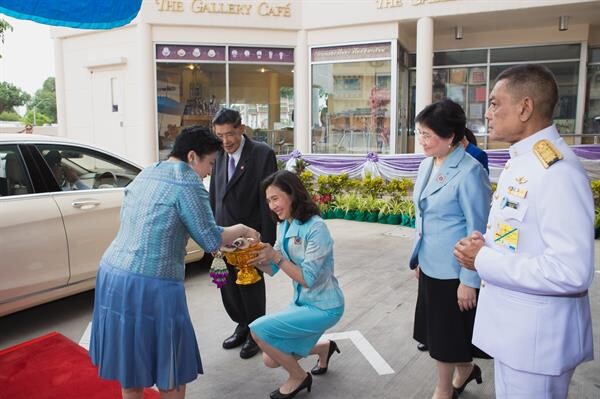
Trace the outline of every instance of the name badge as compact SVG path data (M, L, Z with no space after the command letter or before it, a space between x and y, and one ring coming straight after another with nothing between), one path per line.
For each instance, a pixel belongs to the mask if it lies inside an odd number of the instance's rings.
M296 245L300 245L302 242L302 238L300 237L297 236L293 237L293 244Z
M512 226L502 221L497 223L497 227L494 236L494 242L508 250L516 254L518 246L519 232L518 228Z

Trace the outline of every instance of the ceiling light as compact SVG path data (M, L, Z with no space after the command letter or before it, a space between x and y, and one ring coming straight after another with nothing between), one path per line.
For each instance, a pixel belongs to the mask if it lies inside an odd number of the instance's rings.
M559 19L558 31L564 31L568 30L568 23L569 17L567 16L560 16Z
M460 40L463 39L463 26L461 25L457 25L455 28L455 38L456 40Z

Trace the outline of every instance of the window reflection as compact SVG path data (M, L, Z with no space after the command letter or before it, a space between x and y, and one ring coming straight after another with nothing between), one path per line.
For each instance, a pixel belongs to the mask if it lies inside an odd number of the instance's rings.
M293 134L294 124L293 120L294 108L293 77L293 65L249 64L230 64L230 99L231 107L240 111L243 122L246 126L246 134L255 140L266 142L279 154L285 154L291 152L294 147L294 139Z
M369 152L390 153L390 116L391 70L390 61L384 60L312 65L312 151L316 153L365 153Z

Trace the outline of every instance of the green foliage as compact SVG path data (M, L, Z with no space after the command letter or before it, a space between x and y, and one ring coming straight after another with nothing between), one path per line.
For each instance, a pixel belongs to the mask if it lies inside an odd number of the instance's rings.
M411 180L406 178L399 179L393 179L387 183L386 188L387 193L392 196L398 198L407 196L410 191L412 191L414 184Z
M44 82L42 88L35 93L33 99L28 104L27 108L28 112L33 110L34 106L36 109L36 124L43 124L37 120L37 114L42 114L51 121L43 123L56 123L56 102L55 77L49 77Z
M35 124L39 126L41 125L53 123L51 117L45 115L39 112L36 112L36 118ZM23 122L28 123L33 125L33 110L29 111L28 111L22 119Z
M359 196L355 194L351 193L347 193L339 196L334 200L334 209L340 209L347 212L353 210L357 210L359 206Z
M311 196L315 194L314 185L314 177L313 173L307 170L304 170L304 171L298 174L298 176L300 180Z
M4 33L7 31L13 31L13 27L5 20L4 19L0 19L0 42L3 43L4 43ZM2 58L2 56L0 53L0 58Z
M284 170L286 165L286 162L278 159L276 162L277 164L277 170Z
M23 105L27 103L30 99L30 95L19 88L10 83L6 82L0 82L0 113L6 112L14 112L14 107Z
M386 186L385 181L382 177L373 177L369 174L367 174L360 183L358 188L360 192L368 196L377 197L377 198L381 197L386 190Z
M597 207L595 209L595 213L594 226L597 230L598 229L600 228L600 207Z
M0 114L0 121L21 121L21 116L15 112L5 111L1 113Z
M600 206L600 180L593 180L595 181L591 181L591 188L594 200L596 206Z
M317 178L317 190L318 194L323 195L329 194L330 195L337 195L349 190L348 189L350 180L347 174L341 174L339 175L332 175L328 176L322 175Z

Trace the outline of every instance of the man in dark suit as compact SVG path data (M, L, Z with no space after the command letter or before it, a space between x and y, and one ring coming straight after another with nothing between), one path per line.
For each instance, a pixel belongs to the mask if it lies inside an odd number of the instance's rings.
M221 226L229 226L239 223L245 224L260 232L262 241L273 244L275 240L275 224L271 217L261 186L262 180L277 170L275 153L270 147L263 143L253 141L244 134L245 127L237 110L223 108L214 116L213 123L215 134L223 140L223 151L220 151L216 159L210 182L210 200L217 224ZM223 342L223 348L230 349L243 345L239 355L245 360L255 355L260 350L249 333L248 325L257 318L265 314L265 284L263 279L256 283L248 285L237 285L235 281L237 277L237 270L227 263L229 275L226 285L220 289L224 306L229 316L237 325L234 333Z

